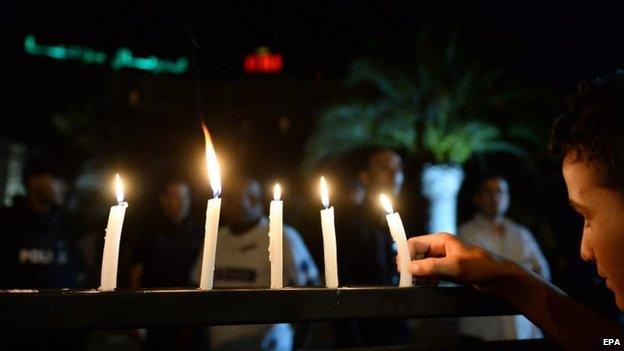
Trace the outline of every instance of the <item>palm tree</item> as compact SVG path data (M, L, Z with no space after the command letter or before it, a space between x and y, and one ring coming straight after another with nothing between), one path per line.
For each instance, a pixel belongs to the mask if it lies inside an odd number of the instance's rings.
M415 54L408 68L398 69L378 61L359 59L353 63L347 77L347 84L354 89L364 88L362 95L368 97L331 107L321 115L315 132L307 143L307 166L312 167L321 160L367 146L381 146L403 151L408 157L408 161L424 164L422 184L423 193L431 202L430 230L443 230L454 231L456 197L463 178L462 166L474 153L493 152L507 152L524 157L523 149L503 139L503 133L499 128L485 119L502 108L511 100L519 96L520 91L504 88L501 71L489 69L482 61L467 58L459 34L459 29L450 33L437 27L427 27L421 31L417 39ZM452 212L445 216L436 215L436 206ZM438 200L445 198L443 207ZM436 222L436 218L441 218L441 222Z

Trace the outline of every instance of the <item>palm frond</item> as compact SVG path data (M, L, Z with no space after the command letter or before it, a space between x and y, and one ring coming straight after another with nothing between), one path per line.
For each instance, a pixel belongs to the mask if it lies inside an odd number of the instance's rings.
M364 59L357 60L352 64L346 81L349 86L366 86L375 90L376 94L372 103L354 102L336 106L324 112L320 118L316 130L307 145L308 164L313 164L329 156L340 154L365 146L374 145L400 149L421 160L430 158L432 162L464 164L474 153L491 152L506 152L528 160L526 152L520 147L505 140L500 129L494 125L474 118L490 116L511 100L523 97L519 89L501 89L500 81L504 78L500 70L486 66L484 62L466 56L466 47L462 42L460 29L449 32L443 27L424 27L415 40L415 54L411 69L394 69L382 63ZM529 128L511 128L508 135L519 140L533 140Z

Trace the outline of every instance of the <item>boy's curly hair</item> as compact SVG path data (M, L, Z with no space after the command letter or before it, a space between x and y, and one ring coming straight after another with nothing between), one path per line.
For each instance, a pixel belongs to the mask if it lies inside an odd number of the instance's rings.
M624 70L617 70L605 76L580 84L577 93L568 99L568 108L566 112L559 116L554 125L550 149L553 153L564 156L568 151L574 151L577 159L588 162L596 171L597 179L601 185L612 188L624 193Z

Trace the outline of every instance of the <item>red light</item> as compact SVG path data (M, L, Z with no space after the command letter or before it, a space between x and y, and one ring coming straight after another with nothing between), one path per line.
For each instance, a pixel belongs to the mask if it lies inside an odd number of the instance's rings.
M283 67L283 59L281 53L271 53L267 48L261 47L254 53L246 55L244 62L244 69L246 73L278 73L282 71Z

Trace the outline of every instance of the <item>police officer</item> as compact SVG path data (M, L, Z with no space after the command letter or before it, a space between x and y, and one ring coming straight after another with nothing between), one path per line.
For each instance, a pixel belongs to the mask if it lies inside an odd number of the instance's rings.
M62 211L66 190L66 186L51 161L40 155L27 161L22 178L26 187L25 197L16 198L12 207L4 208L0 213L0 288L18 289L23 288L73 288L79 285L81 278L81 259L73 242L69 224Z

